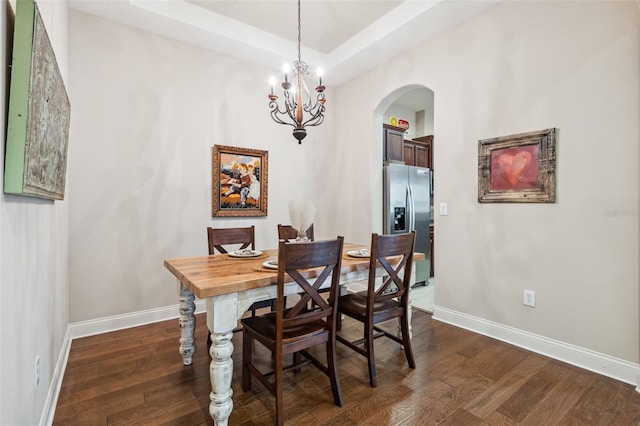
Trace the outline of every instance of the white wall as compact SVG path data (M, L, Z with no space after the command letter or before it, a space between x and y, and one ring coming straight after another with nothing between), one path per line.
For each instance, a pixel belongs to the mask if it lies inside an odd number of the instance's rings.
M268 110L268 78L278 70L269 70L140 30L75 11L70 11L70 31L71 101L77 111L71 124L70 139L70 281L70 322L77 322L171 305L177 303L177 281L163 266L163 259L207 254L206 226L256 226L257 248L274 247L277 241L277 223L289 223L288 201L298 198L313 200L314 152L322 133L312 128L301 146L291 136L292 127L274 124ZM212 148L214 144L268 150L269 172L268 217L230 218L211 218L211 176ZM319 223L316 227L319 236L325 234L326 227Z
M638 6L636 2L517 2L504 2L437 38L340 87L336 111L351 111L347 118L340 114L334 129L340 140L339 155L345 155L344 163L354 162L372 152L374 158L325 183L335 187L340 182L368 182L369 191L341 190L338 200L356 235L363 239L380 221L378 198L381 110L372 116L372 109L397 89L409 84L426 86L435 92L435 161L438 165L436 203L449 202L449 216L435 218L436 306L637 363L639 359L638 300L638 171L640 46ZM477 142L481 139L547 128L558 128L557 202L553 204L479 204L477 200ZM372 201L370 220L350 214L352 195L361 206ZM536 291L537 305L534 309L522 305L524 288Z
M52 390L54 371L58 363L67 327L68 255L68 216L69 192L66 201L49 201L2 194L0 200L0 425L34 425L40 422L41 413L46 413ZM67 16L66 1L38 1L41 14L55 53L63 77L68 89L67 44ZM3 2L0 12L0 30L3 52L0 58L0 96L3 106L0 116L0 128L4 142L6 129L4 103L7 96L5 83L9 77L6 72L8 59L5 55L5 35L13 19L14 1L7 17L7 3ZM40 355L40 383L38 389L34 390L34 361ZM0 163L4 175L4 156ZM74 112L72 102L72 121Z

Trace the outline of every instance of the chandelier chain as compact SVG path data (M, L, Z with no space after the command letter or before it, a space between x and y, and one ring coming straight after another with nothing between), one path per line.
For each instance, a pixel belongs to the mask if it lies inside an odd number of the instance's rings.
M298 0L298 61L301 61L301 0Z

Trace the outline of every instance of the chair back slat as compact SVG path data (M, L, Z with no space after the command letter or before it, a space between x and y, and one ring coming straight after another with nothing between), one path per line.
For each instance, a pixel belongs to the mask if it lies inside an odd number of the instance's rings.
M327 320L329 325L335 327L336 311L333 303L328 303L320 294L320 289L325 283L330 282L329 300L336 300L339 283L343 246L343 236L333 240L316 242L288 243L283 240L279 241L278 260L278 304L276 326L279 335L285 328L299 326L323 319ZM293 280L301 287L300 298L295 305L285 310L283 305L285 279L288 275ZM309 311L308 306L310 301L314 301L313 308Z
M295 240L298 236L298 232L295 228L290 225L284 225L278 224L278 240ZM310 241L314 241L314 229L312 223L309 228L305 232L306 236Z
M323 308L327 308L327 304L320 294L322 284L326 281L328 276L333 272L333 265L327 265L322 272L315 279L315 280L312 286L302 274L298 271L290 268L288 273L298 284L305 291L300 295L301 299L297 305L289 311L291 315L295 315L301 311L306 304L311 301Z
M390 299L408 297L408 290L411 284L411 276L413 264L413 256L415 245L415 231L404 234L382 235L372 234L372 239L370 253L370 263L368 287L368 294L373 296L367 299L367 308L372 311L375 303ZM381 285L376 290L376 269L380 265L386 272Z
M255 229L254 225L249 227L239 228L215 228L207 227L209 252L210 255L215 254L216 249L220 253L228 253L228 245L239 245L240 250L248 248L255 249Z

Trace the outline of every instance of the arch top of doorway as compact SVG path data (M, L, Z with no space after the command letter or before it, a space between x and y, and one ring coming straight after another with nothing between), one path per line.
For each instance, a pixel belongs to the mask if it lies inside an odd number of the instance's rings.
M433 103L434 92L426 86L419 84L409 84L394 90L388 94L380 101L378 105L373 111L374 116L382 116L389 108L392 105L402 98L420 92L424 92L425 100L425 107L429 97Z

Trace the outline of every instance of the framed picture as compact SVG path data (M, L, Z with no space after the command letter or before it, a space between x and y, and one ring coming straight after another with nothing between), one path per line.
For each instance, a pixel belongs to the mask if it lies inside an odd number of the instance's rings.
M268 194L268 151L218 145L213 146L213 182L212 213L214 217L245 216L267 216Z
M64 199L70 116L70 104L61 74L39 10L33 0L18 0L16 9L7 130L7 139L5 155L4 186L4 193L58 200Z
M482 140L478 141L478 201L482 203L497 202L554 203L556 198L556 128L542 130Z

